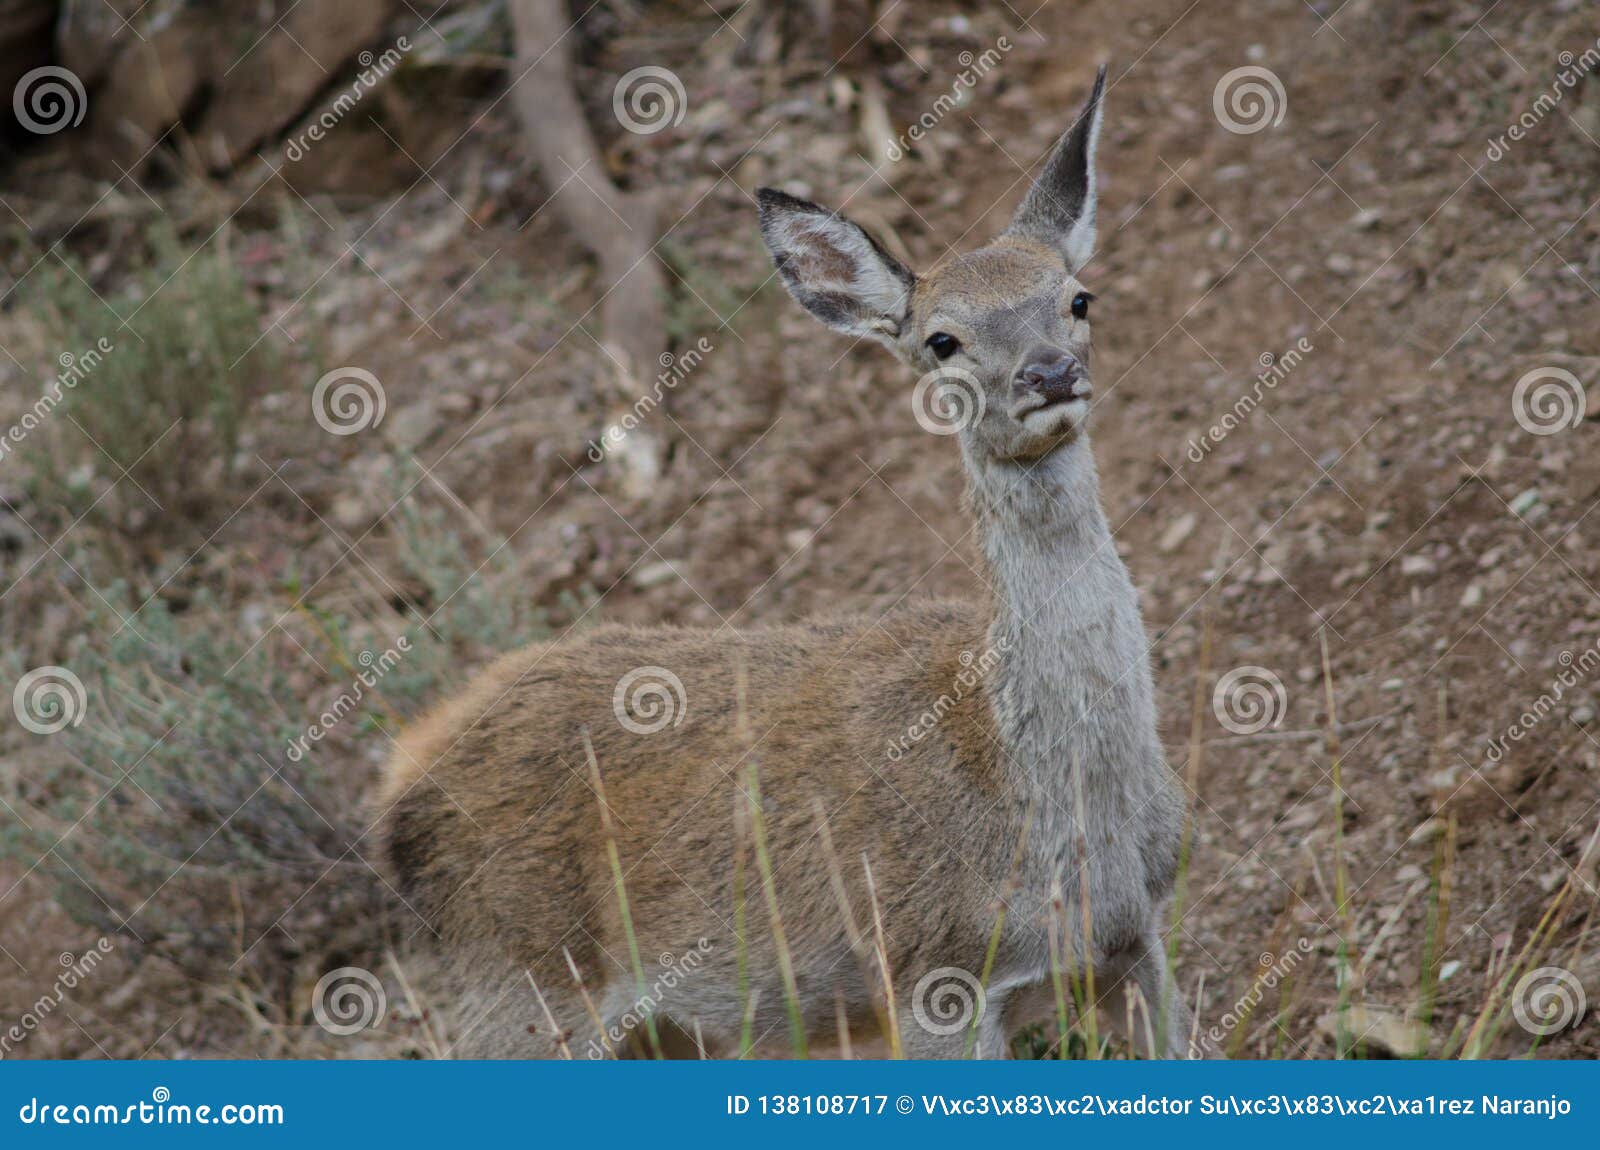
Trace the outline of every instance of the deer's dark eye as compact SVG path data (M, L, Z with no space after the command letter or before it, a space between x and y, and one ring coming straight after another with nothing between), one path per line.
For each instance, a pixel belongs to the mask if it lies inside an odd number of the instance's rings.
M943 360L948 358L960 348L960 341L944 332L932 334L926 341L926 345L938 359Z
M1092 294L1085 292L1079 292L1073 298L1070 305L1070 311L1072 316L1079 319L1087 318L1090 302L1095 298Z

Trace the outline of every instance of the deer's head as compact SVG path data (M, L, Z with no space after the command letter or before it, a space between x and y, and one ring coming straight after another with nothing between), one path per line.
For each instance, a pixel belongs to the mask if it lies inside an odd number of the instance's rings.
M761 231L790 294L825 325L846 335L876 339L936 387L956 390L945 397L961 412L964 446L984 458L1034 460L1075 437L1085 424L1091 395L1089 310L1093 296L1077 278L1094 247L1096 195L1094 155L1100 125L1105 71L1102 67L1084 109L1057 145L1005 232L986 246L949 259L919 277L858 225L838 213L767 187L759 191Z

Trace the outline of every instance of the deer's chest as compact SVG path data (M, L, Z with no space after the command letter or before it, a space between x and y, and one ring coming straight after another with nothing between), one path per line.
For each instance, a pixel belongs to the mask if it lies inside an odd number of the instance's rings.
M1029 824L1024 848L1018 860L1016 918L1008 932L1008 948L1023 966L1040 960L1051 924L1058 933L1064 924L1080 944L1087 933L1100 956L1135 941L1147 923L1152 901L1152 879L1172 853L1177 832L1171 782L1157 738L1144 632L1131 585L1118 564L1099 581L1050 598L1021 628L1013 624L1014 656L994 697L998 728L1019 787L1018 809Z

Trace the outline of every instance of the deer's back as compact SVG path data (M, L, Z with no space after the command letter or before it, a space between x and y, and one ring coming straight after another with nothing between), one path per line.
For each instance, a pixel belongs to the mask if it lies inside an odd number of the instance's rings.
M1003 886L1024 804L1003 787L992 718L981 680L985 619L975 606L931 602L875 621L844 619L733 634L604 626L562 644L528 648L505 657L404 737L382 788L382 832L399 891L458 954L489 945L534 969L556 969L563 945L591 972L610 966L603 953L625 937L583 737L587 730L604 783L640 950L678 953L706 937L715 953L734 954L735 812L755 770L775 886L797 963L821 977L845 956L844 912L830 875L841 876L857 919L871 929L861 859L869 858L880 907L904 957L930 955L992 922L991 892ZM630 713L617 685L641 667L671 672L683 689L656 700L673 710ZM752 898L747 944L755 952L770 943L749 836L744 859Z

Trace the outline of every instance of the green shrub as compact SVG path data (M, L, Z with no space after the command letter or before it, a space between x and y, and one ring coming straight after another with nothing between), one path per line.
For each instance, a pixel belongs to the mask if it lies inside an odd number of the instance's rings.
M95 290L84 270L51 257L32 275L28 299L52 358L76 357L81 377L42 429L50 443L24 451L44 503L60 502L77 511L94 501L104 483L88 484L90 474L115 480L124 467L164 505L170 496L191 500L221 491L234 470L242 429L256 398L276 383L282 368L276 339L262 334L258 305L217 236L192 251L169 228L152 234L149 265L126 290L109 294Z
M0 822L0 854L55 883L57 900L80 922L126 939L131 951L153 950L202 981L227 981L242 958L262 985L288 986L295 962L374 954L383 944L383 914L393 909L373 868L383 865L376 842L363 838L371 812L364 800L401 724L493 654L541 636L542 616L508 596L510 551L488 536L461 537L451 526L461 517L427 503L421 487L393 510L383 540L368 540L367 549L392 553L383 578L396 587L421 587L428 619L379 597L353 606L349 587L327 579L315 589L341 607L323 608L287 584L269 616L245 623L242 606L201 589L181 612L156 599L137 608L126 586L115 583L83 598L90 612L60 662L85 685L87 700L82 723L48 735L24 735L27 766L15 783L13 804L25 820ZM7 666L13 684L28 667L14 655ZM402 938L419 926L403 909Z

